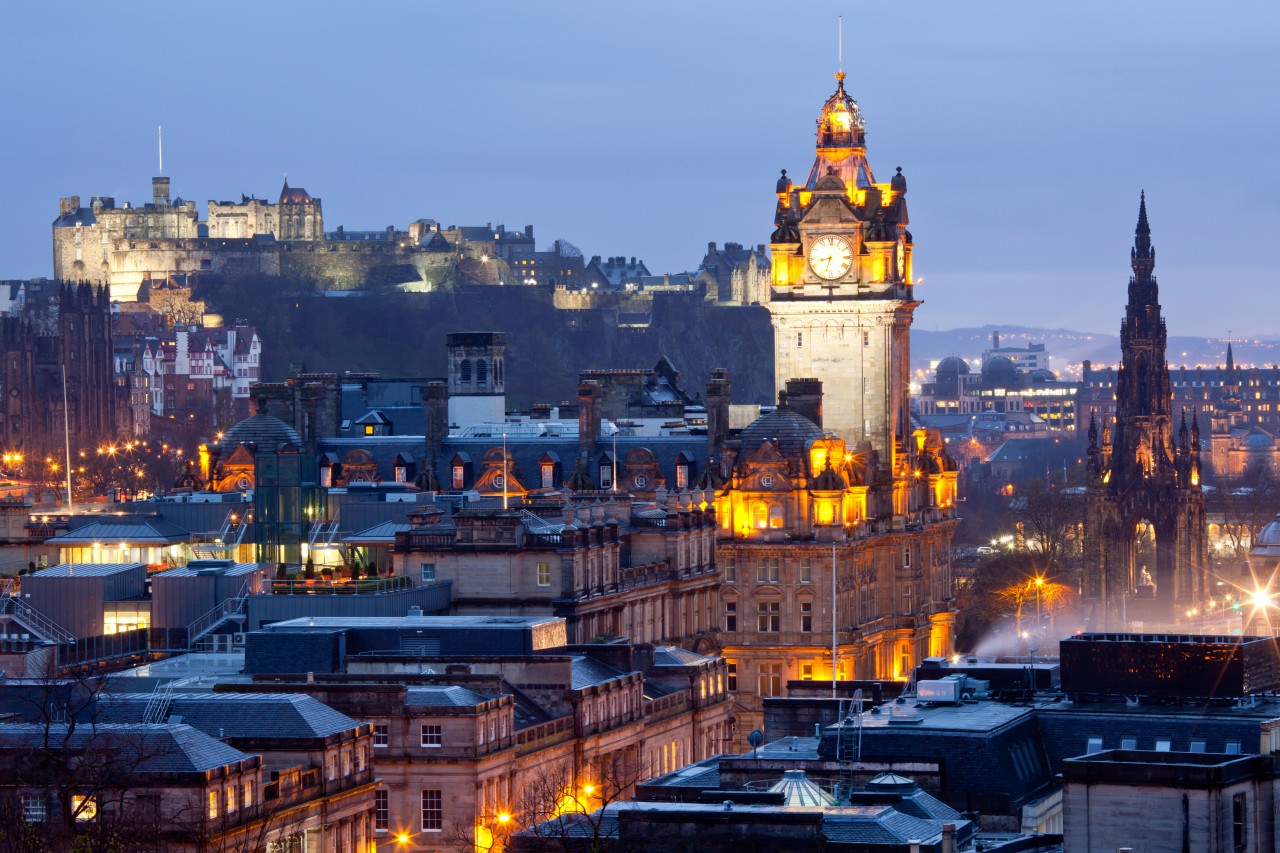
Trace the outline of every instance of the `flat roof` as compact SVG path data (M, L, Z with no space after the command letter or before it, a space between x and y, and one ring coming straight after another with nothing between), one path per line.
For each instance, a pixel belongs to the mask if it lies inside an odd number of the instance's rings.
M261 630L270 631L286 629L319 628L337 629L346 628L408 628L516 630L563 623L564 619L560 617L528 616L495 616L473 615L443 616L326 616L302 617L263 626Z
M889 702L861 714L861 723L864 730L879 729L903 730L924 729L933 731L990 732L1027 717L1037 710L1036 706L980 701L954 705L903 703Z

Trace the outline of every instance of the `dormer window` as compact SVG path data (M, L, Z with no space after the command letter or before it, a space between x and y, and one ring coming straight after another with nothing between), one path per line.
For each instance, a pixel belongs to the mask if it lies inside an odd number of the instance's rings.
M675 471L675 485L678 490L688 489L689 473L689 465L677 465Z
M550 463L543 463L540 467L541 478L540 483L542 489L549 489L554 487L554 465Z
M606 464L602 464L599 469L599 481L601 488L608 489L612 487L612 467Z
M459 464L452 467L452 488L461 490L464 486L464 466Z

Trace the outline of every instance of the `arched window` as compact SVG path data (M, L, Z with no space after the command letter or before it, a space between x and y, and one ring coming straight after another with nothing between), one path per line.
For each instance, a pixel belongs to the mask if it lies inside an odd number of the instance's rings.
M494 375L495 381L501 382L503 379L503 363L500 359L494 361Z
M471 363L469 359L463 359L459 366L459 379L463 382L471 382Z
M768 506L762 502L756 502L752 508L752 522L754 527L758 529L765 529L768 525Z
M476 361L476 381L479 383L483 383L487 381L488 375L488 364L483 358Z

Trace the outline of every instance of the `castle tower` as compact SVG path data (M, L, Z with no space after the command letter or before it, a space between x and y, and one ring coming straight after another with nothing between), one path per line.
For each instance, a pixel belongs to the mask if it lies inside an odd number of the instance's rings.
M1104 428L1101 448L1091 428L1084 537L1086 550L1084 595L1094 606L1095 630L1120 628L1122 619L1170 622L1188 604L1198 604L1207 594L1204 496L1201 490L1198 423L1188 431L1184 420L1175 439L1170 378L1166 358L1166 333L1154 270L1155 257L1143 195L1131 255L1132 271L1125 317L1121 327L1122 363L1117 377L1115 429Z
M505 418L505 334L496 332L470 332L447 334L448 394L449 424L463 428L478 423L502 423Z
M909 330L917 303L912 295L912 235L907 231L906 180L900 169L889 182L877 184L866 158L865 125L858 105L845 91L843 72L837 74L837 90L823 105L818 120L815 162L804 185L794 186L784 172L777 184L776 229L771 237L772 277L768 306L775 332L775 386L781 390L790 379L804 377L820 380L823 391L823 426L854 447L874 450L878 471L900 474L912 465L909 410Z

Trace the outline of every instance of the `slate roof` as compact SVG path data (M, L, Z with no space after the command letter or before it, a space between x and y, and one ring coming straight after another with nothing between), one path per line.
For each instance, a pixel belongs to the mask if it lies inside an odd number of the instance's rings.
M396 532L408 532L412 526L407 522L387 521L353 534L341 537L341 541L345 543L368 544L393 544ZM411 507L415 504L407 504Z
M707 662L709 658L675 646L662 646L654 649L654 666L685 666L701 664Z
M405 704L409 706L422 707L446 707L450 706L463 707L476 706L496 698L482 694L460 686L448 686L446 687L412 687L407 690Z
M618 678L624 675L620 671L589 657L577 655L572 657L572 666L571 687L576 690L607 682Z
M218 574L228 577L234 577L253 574L263 569L274 570L274 565L259 563L232 563L224 567L216 565L225 561L207 560L195 560L183 566L157 573L154 577L172 578L197 576L212 569L218 570Z
M65 727L54 726L52 734L54 741L75 749L90 747L111 747L120 749L122 766L128 766L131 772L156 773L206 772L247 760L253 757L185 724L155 724L128 723L116 724L80 725L68 736ZM0 750L11 749L29 750L43 744L47 728L42 724L0 724Z
M99 543L113 544L121 542L132 544L152 544L159 545L174 544L186 541L191 533L159 517L130 519L108 516L101 519L77 526L50 539L49 543L60 546Z
M237 423L227 430L217 445L225 451L230 451L240 444L254 444L265 450L274 451L286 443L300 445L301 441L297 432L283 420L268 414L256 414Z
M322 738L358 727L360 723L311 697L297 694L203 693L173 694L169 707L169 720L181 722L214 737L239 738L305 739ZM127 693L105 695L98 704L98 719L110 722L133 722L141 718L153 694Z
M803 460L808 443L824 436L822 429L799 413L789 409L781 409L764 414L741 431L738 435L744 454L751 456L765 440L777 440L780 454L789 460Z

